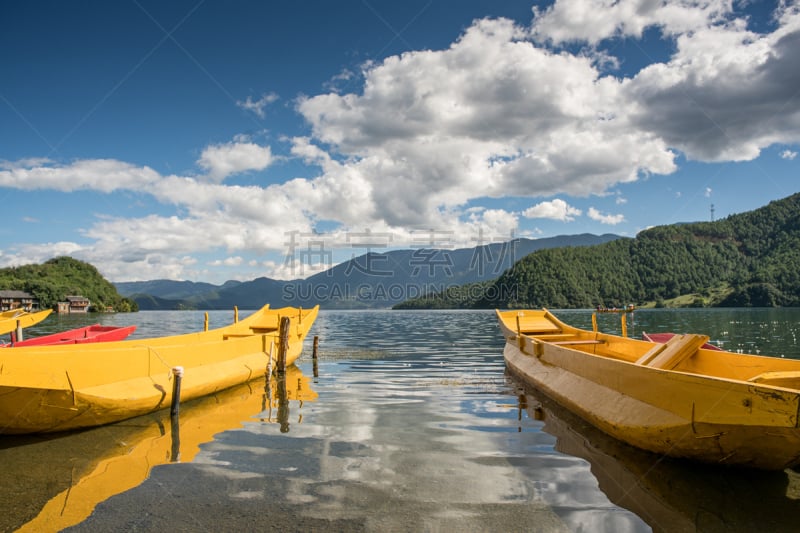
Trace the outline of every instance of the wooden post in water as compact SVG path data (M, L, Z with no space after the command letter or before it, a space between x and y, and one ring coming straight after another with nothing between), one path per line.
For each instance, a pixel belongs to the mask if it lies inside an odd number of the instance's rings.
M180 430L179 415L177 414L172 415L170 420L171 424L171 445L170 462L177 463L175 462L180 462Z
M277 422L280 424L280 433L288 433L290 428L289 423L289 406L285 375L281 374L276 378L277 412Z
M178 415L179 411L181 384L184 370L183 367L178 366L172 368L173 376L173 384L171 406L170 414L174 417Z
M236 306L234 306L234 323L238 323L239 319L238 314L238 307Z
M597 315L596 313L592 313L592 329L595 334L598 330L597 321Z
M271 383L273 372L273 361L274 347L275 345L274 340L270 340L270 345L266 370L265 389L264 400L262 404L262 412L268 408L271 412L272 404L272 394ZM264 342L266 342L266 335L264 335Z
M621 327L622 337L627 337L627 332L626 313L622 311L621 316Z
M313 362L313 377L318 378L318 355L319 337L314 335L313 344L312 360Z
M16 341L18 342L24 340L23 337L23 329L20 323L20 320L16 320Z
M280 321L279 336L278 356L276 364L278 374L281 375L285 374L287 354L289 341L290 319L289 317L281 317Z
M273 339L270 343L270 350L269 348L267 367L266 371L268 378L272 376L273 370L274 351L275 343Z
M208 312L205 312L204 317L204 331L208 331L209 327L209 317Z

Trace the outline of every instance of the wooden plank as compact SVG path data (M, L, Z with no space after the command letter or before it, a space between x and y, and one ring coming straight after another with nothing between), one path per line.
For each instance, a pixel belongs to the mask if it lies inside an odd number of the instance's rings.
M647 363L645 364L650 367L668 370L672 370L687 358L695 354L702 345L709 340L709 336L694 334L686 334L684 335L677 335L665 344L665 348Z
M556 341L550 342L550 344L559 345L583 345L602 344L606 342L602 340L587 340L576 340Z
M747 380L748 382L772 386L776 386L796 389L800 388L800 371L769 371L757 375Z
M558 333L561 331L559 327L543 316L519 316L517 322L522 333Z
M667 347L666 343L662 344L657 344L649 350L643 354L640 358L635 361L635 364L642 365L646 365L650 362L660 353Z
M275 315L264 315L255 322L250 325L250 329L254 332L258 333L262 333L267 332L273 330L278 330L280 326L279 320L279 316Z

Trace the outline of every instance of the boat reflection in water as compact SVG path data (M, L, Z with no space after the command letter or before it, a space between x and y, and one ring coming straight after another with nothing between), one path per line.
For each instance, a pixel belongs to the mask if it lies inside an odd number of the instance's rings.
M543 430L557 438L556 448L559 452L587 460L601 489L614 504L632 511L645 521L655 532L740 531L797 531L800 526L800 474L792 470L768 471L722 467L672 459L634 448L605 434L557 404L542 393L519 384L519 411L544 423Z
M311 389L310 380L293 364L287 368L284 379L256 380L181 405L178 416L171 419L169 409L123 422L62 436L5 438L0 445L0 460L4 466L0 475L0 498L8 508L1 511L0 530L40 531L58 531L81 522L86 519L100 502L139 485L147 479L153 467L173 462L191 462L200 450L200 445L212 441L215 434L241 427L246 422L278 423L282 433L290 431L290 400L302 402L316 400L317 394ZM297 423L302 421L302 413L296 415Z

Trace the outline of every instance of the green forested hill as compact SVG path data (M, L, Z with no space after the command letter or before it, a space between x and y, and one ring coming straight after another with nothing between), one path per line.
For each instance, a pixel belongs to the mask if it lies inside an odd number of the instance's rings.
M138 311L138 307L134 301L119 295L115 287L101 276L95 267L89 264L69 257L64 256L51 259L40 265L34 264L0 269L0 290L22 290L38 298L41 309L50 308L69 295L79 295L89 298L93 309L104 309L111 306L115 311L124 312Z
M735 215L713 222L660 226L641 232L635 239L626 238L595 246L542 250L524 257L495 281L481 286L461 287L448 293L426 297L404 303L404 307L524 307L587 308L599 305L622 306L631 303L661 302L682 297L691 306L800 306L800 193L751 212Z

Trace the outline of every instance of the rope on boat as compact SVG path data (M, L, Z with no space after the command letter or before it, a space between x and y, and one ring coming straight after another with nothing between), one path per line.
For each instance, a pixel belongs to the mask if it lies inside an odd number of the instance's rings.
M148 353L148 375L153 375L153 370L150 366L152 359L150 356L151 353L155 355L158 359L168 370L168 382L171 378L172 374L173 365L169 364L159 353L157 349L156 349L150 345L136 344L135 346L147 349Z

